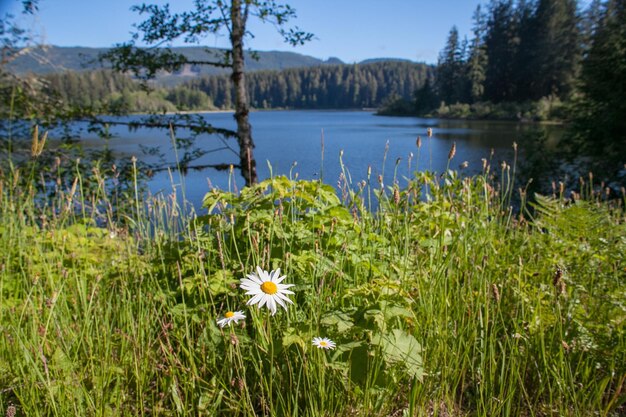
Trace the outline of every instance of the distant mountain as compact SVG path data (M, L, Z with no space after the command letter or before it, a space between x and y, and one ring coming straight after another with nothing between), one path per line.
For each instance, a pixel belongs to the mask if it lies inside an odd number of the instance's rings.
M107 66L98 61L99 54L107 52L106 48L70 47L44 46L29 50L8 65L8 69L17 74L33 73L38 74L47 74L68 71L79 71L99 69ZM246 52L246 67L248 71L269 70L278 70L292 68L311 67L330 64L334 65L343 63L337 58L331 58L326 61L316 58L292 52L272 51L261 51L254 54ZM188 65L175 74L162 74L157 80L166 84L173 84L203 75L215 75L227 73L227 69L200 65ZM191 60L217 60L220 55L220 49L198 47L176 47L171 49L177 53L182 53ZM207 54L208 49L211 55Z
M359 62L359 64L369 64L383 62L398 62L413 63L413 61L407 59L397 58L370 58L372 59L367 59Z
M41 75L71 71L83 71L106 68L106 64L99 63L98 56L108 50L107 48L42 46L26 51L7 66L9 70L17 74L23 74L32 73ZM259 51L254 54L246 52L246 67L248 71L277 70L296 68L304 68L328 65L340 65L344 62L334 56L324 60L293 52L274 51ZM225 74L229 71L223 68L195 65L188 65L176 73L163 73L156 79L160 84L173 85L188 81L200 76ZM216 60L222 50L214 48L194 47L174 47L173 52L185 54L190 60ZM408 60L391 58L375 58L364 60L358 64L366 64L391 61L412 62Z

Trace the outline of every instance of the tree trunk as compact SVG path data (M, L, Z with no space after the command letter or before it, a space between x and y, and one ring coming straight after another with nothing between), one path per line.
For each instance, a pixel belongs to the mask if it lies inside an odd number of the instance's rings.
M244 57L243 40L245 32L245 27L247 15L247 4L244 14L242 14L241 0L232 0L231 11L231 30L230 37L232 49L232 73L231 77L235 87L235 112L234 116L237 123L237 134L238 138L241 172L247 186L257 183L256 162L253 155L253 151L254 145L251 132L251 126L249 122L249 106L246 88L244 69Z

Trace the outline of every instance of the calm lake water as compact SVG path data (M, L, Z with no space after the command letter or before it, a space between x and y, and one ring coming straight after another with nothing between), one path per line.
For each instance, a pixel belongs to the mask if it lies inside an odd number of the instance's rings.
M489 158L492 148L494 152L492 164L512 160L512 145L515 140L523 147L523 136L537 126L520 123L427 119L378 116L366 111L259 111L250 114L259 176L261 180L273 175L291 175L300 179L321 179L335 186L341 173L340 154L343 150L343 161L354 185L367 177L368 166L371 166L373 182L381 173L387 186L392 184L397 159L397 180L401 186L418 170L444 171L452 143L456 142L456 155L451 164L456 170L463 161L469 162L468 173L481 171L481 158ZM202 171L190 170L184 178L177 173L159 172L149 181L151 193L171 193L173 187L184 186L186 197L197 209L210 186L226 189L232 188L227 172L209 169ZM158 147L172 163L176 160L168 133L152 130L129 132L124 127L115 127L111 131L120 138L111 140L110 144L114 151L147 160L151 157L142 154L140 145ZM232 112L204 114L205 119L215 126L236 129ZM238 157L230 151L219 151L205 156L197 163L238 163ZM197 144L208 149L224 146L214 138L202 136ZM235 185L239 189L244 183L240 175L235 175ZM416 141L417 136L422 136L422 146L418 156ZM433 137L428 139L425 132L428 127L433 128ZM237 150L236 141L230 139L231 146ZM559 127L552 127L553 133L558 134ZM410 170L408 161L413 153ZM385 162L385 150L388 143L388 150Z

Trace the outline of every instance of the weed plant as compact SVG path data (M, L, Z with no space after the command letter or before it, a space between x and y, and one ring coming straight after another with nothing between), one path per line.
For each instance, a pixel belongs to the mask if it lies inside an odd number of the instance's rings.
M105 186L82 188L83 183L104 184L103 173L78 169L73 184L57 187L44 204L34 196L37 176L9 167L0 173L0 416L214 416L624 416L626 365L626 236L623 201L607 201L592 181L582 186L579 194L539 196L529 205L522 189L516 192L522 200L519 213L510 209L514 171L504 163L496 181L487 162L481 174L467 178L450 169L443 173L419 172L388 185L373 178L354 185L345 166L337 189L324 183L276 176L239 192L210 190L198 215L178 205L176 196L146 198L139 192L129 193L123 207L114 207L114 198ZM241 279L259 267L268 272L280 268L294 294L288 296L292 302L272 315L268 309L246 304L250 298L239 286ZM219 327L217 322L229 311L242 311L247 318ZM329 337L337 346L330 351L312 345L313 337Z

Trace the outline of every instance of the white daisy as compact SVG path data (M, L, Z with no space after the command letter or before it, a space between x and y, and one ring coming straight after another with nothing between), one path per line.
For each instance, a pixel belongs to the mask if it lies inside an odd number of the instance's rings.
M258 309L266 305L270 312L274 315L277 309L277 304L287 310L286 302L294 304L285 294L295 294L286 288L292 287L295 284L280 284L287 276L280 276L280 269L269 272L263 270L257 266L257 272L249 274L245 278L241 279L240 288L246 290L246 295L250 295L254 296L246 303L249 305L258 304Z
M224 318L217 320L217 324L222 328L234 322L236 325L239 320L244 320L246 317L243 313L242 311L229 311L225 313Z
M327 338L315 337L314 337L312 341L312 344L318 348L323 349L334 349L336 346L335 342Z

